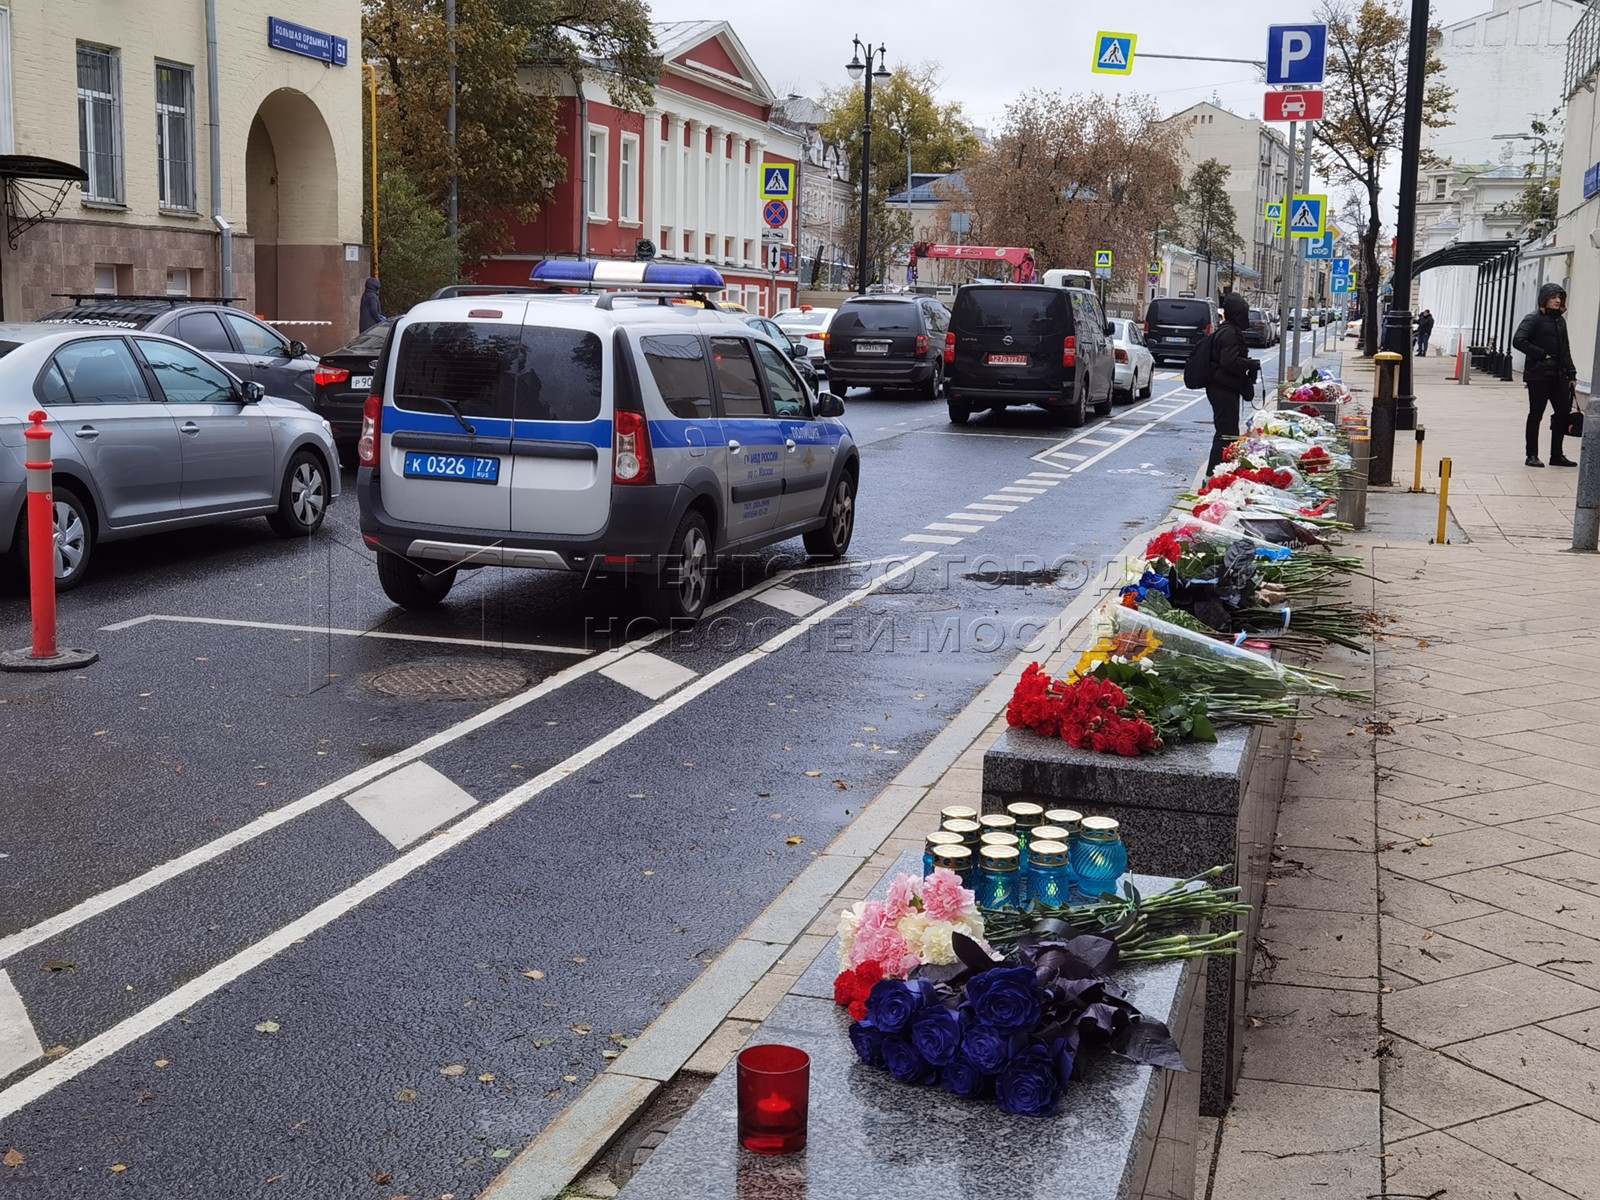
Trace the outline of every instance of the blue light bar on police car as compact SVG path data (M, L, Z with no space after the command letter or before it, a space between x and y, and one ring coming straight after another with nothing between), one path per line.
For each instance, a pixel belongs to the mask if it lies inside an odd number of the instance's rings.
M596 260L545 260L536 265L531 274L531 281L553 285L612 287L643 286L707 291L725 289L725 282L718 270L706 265Z

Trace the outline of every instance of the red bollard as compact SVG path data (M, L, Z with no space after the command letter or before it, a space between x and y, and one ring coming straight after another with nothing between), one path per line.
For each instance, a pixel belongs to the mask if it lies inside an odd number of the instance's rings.
M50 454L51 431L44 426L49 417L45 411L34 411L28 415L33 424L25 431L26 447L28 548L33 642L28 650L0 652L0 670L25 671L48 671L72 669L94 663L98 657L96 651L60 650L57 645L55 563L56 555L52 480L53 464Z

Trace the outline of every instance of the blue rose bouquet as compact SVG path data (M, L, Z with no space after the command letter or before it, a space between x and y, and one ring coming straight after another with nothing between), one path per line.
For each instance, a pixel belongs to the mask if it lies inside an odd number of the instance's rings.
M878 981L867 998L865 1018L852 1022L848 1034L861 1061L906 1083L939 1087L961 1097L994 1101L1005 1113L1042 1118L1055 1113L1067 1083L1082 1076L1084 1052L1100 1046L1131 1061L1185 1071L1180 1053L1165 1025L1140 1013L1107 979L1118 963L1118 944L1110 937L1091 933L1062 941L1038 941L1018 948L1014 961L995 960L972 939L957 933L953 939L962 967L952 976L947 968L919 968L910 979Z

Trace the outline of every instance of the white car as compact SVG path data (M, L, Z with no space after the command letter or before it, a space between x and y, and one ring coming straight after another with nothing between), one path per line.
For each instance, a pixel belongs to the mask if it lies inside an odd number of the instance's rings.
M809 365L820 374L826 374L827 365L825 356L827 330L837 309L825 307L800 306L781 310L772 319L786 333L798 340L806 347Z
M1113 328L1113 343L1115 360L1113 398L1118 403L1129 403L1136 397L1143 399L1151 395L1154 359L1145 342L1141 328L1136 322L1122 318L1113 318L1110 322Z

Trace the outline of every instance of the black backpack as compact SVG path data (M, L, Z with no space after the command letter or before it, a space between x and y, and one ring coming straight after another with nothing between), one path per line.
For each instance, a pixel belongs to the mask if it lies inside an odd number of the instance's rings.
M1216 355L1214 333L1207 332L1192 350L1185 364L1184 375L1184 386L1190 389L1204 389L1212 380L1216 364L1215 359Z

